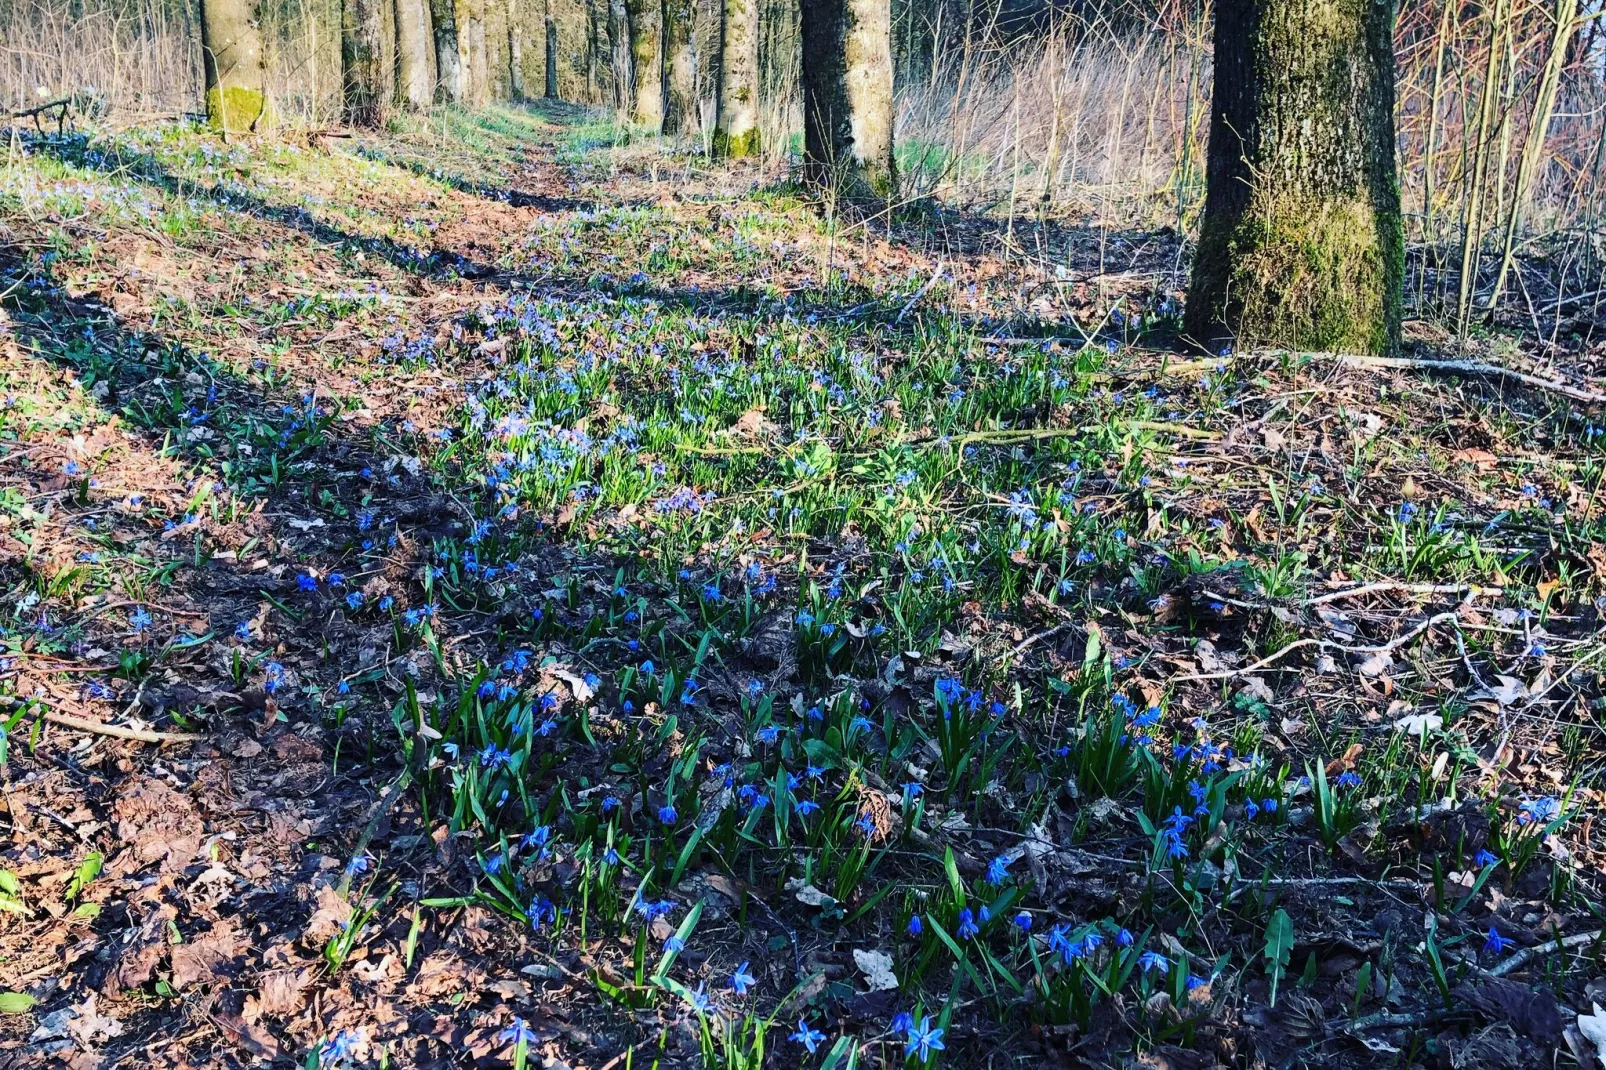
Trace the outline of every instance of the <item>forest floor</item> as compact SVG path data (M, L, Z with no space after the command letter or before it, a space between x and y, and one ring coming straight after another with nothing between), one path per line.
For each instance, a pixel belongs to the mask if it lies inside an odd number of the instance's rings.
M729 1067L783 1066L1516 1067L1592 1065L1606 1039L1600 768L1606 755L1606 505L1594 314L1582 307L1553 346L1491 328L1460 358L1528 375L1437 367L1425 318L1401 367L1282 353L1187 354L1173 345L1184 253L1174 232L1006 222L926 205L867 222L833 218L756 164L722 169L615 138L580 111L501 109L362 139L284 136L227 144L182 124L28 139L0 173L0 1066Z

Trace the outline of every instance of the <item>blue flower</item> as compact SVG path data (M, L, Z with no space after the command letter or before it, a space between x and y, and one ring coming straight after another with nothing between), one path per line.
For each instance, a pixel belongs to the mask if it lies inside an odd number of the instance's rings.
M1028 911L1022 910L1015 915L1013 922L1018 929L1025 933L1029 932L1032 928L1033 920L1032 916Z
M303 573L298 576L297 581L299 589L306 592L311 592L316 590L317 586L317 579L309 573Z
M906 1033L913 1029L914 1023L912 1015L908 1012L900 1012L890 1021L889 1031L893 1033Z
M151 614L142 607L138 607L129 617L129 624L136 633L145 631L154 622Z
M1361 784L1361 778L1352 771L1345 771L1336 778L1335 785L1337 788L1344 789L1356 787Z
M990 863L985 878L988 884L1000 885L1009 876L1007 871L1009 863L1001 856L996 856Z
M1127 948L1133 946L1135 939L1133 935L1130 931L1123 927L1118 930L1116 936L1116 942L1120 947Z
M1524 824L1532 822L1544 824L1560 814L1560 805L1556 799L1549 797L1543 797L1538 799L1526 800L1520 804L1520 812L1517 819L1519 823Z
M906 928L907 934L912 937L917 937L921 935L923 931L923 925L919 914L912 914Z
M664 942L664 950L669 953L677 953L685 949L685 940L677 935L672 935Z
M1479 869L1489 866L1498 864L1500 860L1496 855L1486 849L1480 849L1475 855L1473 859L1473 865Z
M944 1029L932 1026L931 1017L925 1016L919 1024L909 1029L906 1044L906 1058L918 1054L921 1062L929 1062L932 1051L943 1051L945 1046L943 1040Z
M799 1018L798 1030L789 1036L790 1039L803 1045L811 1055L816 1052L819 1042L825 1039L825 1034L811 1028L804 1019Z
M1139 966L1146 973L1152 970L1157 970L1161 975L1169 974L1170 962L1165 956L1153 951L1146 951L1139 957Z
M659 808L658 813L658 818L663 824L670 825L674 824L678 817L677 812L674 806L669 803Z
M969 940L979 934L979 928L975 922L973 912L968 908L964 908L959 912L957 933L961 940Z
M738 996L745 996L748 989L756 983L756 978L748 973L750 962L744 961L733 973L731 979L731 986Z
M1516 941L1502 936L1495 927L1491 927L1483 947L1484 951L1498 956L1516 945Z
M707 1014L712 1007L711 998L705 993L706 982L702 982L695 992L688 993L687 1001L694 1010L701 1014Z
M237 639L241 641L249 641L251 638L251 626L249 621L243 620L237 623L234 630L234 634Z
M527 1047L538 1039L537 1034L529 1028L524 1019L516 1017L511 1025L497 1035L500 1042L512 1044L516 1046L521 1045Z
M360 1039L356 1033L349 1031L342 1031L322 1045L319 1051L319 1065L327 1064L331 1065L355 1059Z

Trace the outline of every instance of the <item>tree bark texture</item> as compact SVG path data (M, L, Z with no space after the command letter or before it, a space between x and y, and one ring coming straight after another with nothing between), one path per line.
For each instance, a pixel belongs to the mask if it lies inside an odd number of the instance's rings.
M359 128L377 128L384 124L393 94L393 54L391 50L394 39L392 0L342 0L342 57L345 122Z
M463 103L471 107L482 107L490 101L489 68L486 34L486 0L456 0L456 13L458 29L459 53L463 70Z
M695 8L692 0L663 0L665 65L663 131L667 135L678 135L693 132L699 127L699 121L695 85L695 67L692 46L693 19Z
M649 127L655 131L661 130L663 118L663 17L662 0L626 0L629 40L632 59L633 85L632 92L633 98L632 121L637 125Z
M207 120L212 128L224 134L252 131L262 121L266 110L265 81L265 63L255 4L250 0L201 0L201 27Z
M1396 348L1400 335L1404 247L1394 128L1395 73L1392 40L1395 11L1393 0L1218 0L1216 7L1213 102L1207 165L1207 194L1185 316L1187 333L1214 352L1229 344L1380 353Z
M852 196L868 194L890 198L895 190L890 3L886 0L803 0L801 7L802 65L806 179L817 184L830 185Z
M732 158L757 155L761 147L758 120L758 66L759 16L757 0L723 0L721 12L721 50L717 91L717 113L712 147L715 156Z
M435 76L432 63L434 50L430 23L431 17L427 0L394 0L394 16L396 32L397 78L396 103L414 111L428 107L434 96Z
M525 97L525 88L523 64L523 30L518 0L506 0L508 47L508 61L511 96L514 101L523 101Z
M464 93L463 72L460 55L455 0L430 0L437 65L437 96L444 102L461 102Z
M612 100L615 111L622 115L629 115L633 108L634 71L633 54L630 48L628 10L625 0L607 0L608 21L607 25L610 47L610 62L612 78Z
M544 96L550 100L559 100L558 73L558 36L557 25L548 8L544 18L545 66L545 75Z

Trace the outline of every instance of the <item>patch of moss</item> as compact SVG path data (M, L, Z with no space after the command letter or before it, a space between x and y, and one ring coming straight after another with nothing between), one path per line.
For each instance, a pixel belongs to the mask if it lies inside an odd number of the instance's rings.
M756 126L743 134L731 135L726 132L716 130L712 140L711 150L714 157L719 159L748 157L758 155L761 148L760 130Z
M254 130L266 111L266 98L262 92L239 86L226 86L220 91L216 88L209 89L206 94L206 111L208 124L214 131L232 133L244 133Z
M1321 198L1259 191L1228 235L1201 235L1200 248L1217 252L1195 277L1200 296L1206 295L1215 308L1191 310L1197 318L1231 325L1239 345L1264 345L1309 350L1387 353L1399 344L1404 239L1398 216L1388 217L1362 198Z

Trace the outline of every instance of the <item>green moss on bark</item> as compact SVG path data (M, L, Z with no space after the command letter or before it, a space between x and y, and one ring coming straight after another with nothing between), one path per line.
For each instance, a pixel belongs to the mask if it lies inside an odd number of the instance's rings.
M1217 252L1196 281L1196 293L1215 296L1215 308L1193 310L1195 321L1232 324L1239 345L1267 345L1301 349L1386 352L1398 345L1401 316L1400 283L1403 273L1403 236L1399 217L1381 214L1361 199L1322 199L1263 190L1253 196L1247 212L1227 234L1202 232L1199 247Z
M219 91L216 87L206 92L206 110L208 125L215 131L231 133L243 133L253 131L265 113L266 101L263 93L240 86L228 86Z
M741 134L728 134L723 131L716 130L712 138L711 149L715 158L725 159L757 156L761 149L761 141L760 130L755 127Z

